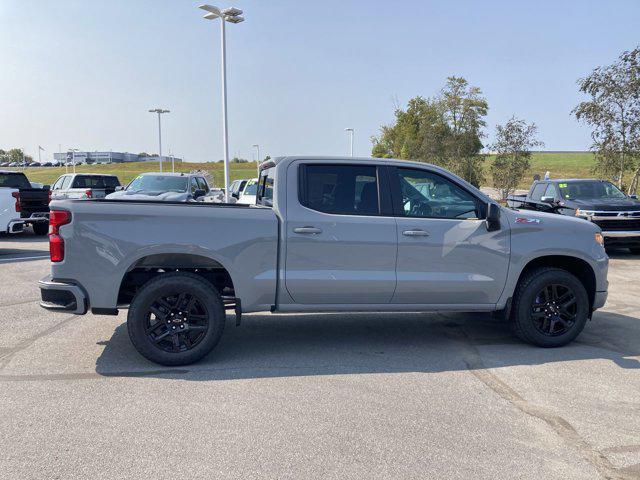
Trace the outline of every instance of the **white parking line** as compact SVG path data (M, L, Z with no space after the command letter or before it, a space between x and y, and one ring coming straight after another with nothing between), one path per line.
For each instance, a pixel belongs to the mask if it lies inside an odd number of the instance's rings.
M41 256L21 257L1 258L0 259L0 263L2 263L20 260L25 260L42 259L49 258L49 255L43 255Z

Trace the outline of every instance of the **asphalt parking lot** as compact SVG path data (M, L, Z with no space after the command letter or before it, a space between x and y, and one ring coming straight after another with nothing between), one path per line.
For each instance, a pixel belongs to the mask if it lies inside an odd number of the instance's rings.
M609 301L574 344L560 349L538 349L515 341L502 324L486 315L414 314L246 315L238 329L231 314L220 346L201 363L181 368L158 367L140 357L129 343L123 311L118 317L79 316L49 313L39 308L36 281L48 272L46 239L0 237L0 478L159 478L338 478L524 478L547 479L640 478L640 258L619 251L611 256Z

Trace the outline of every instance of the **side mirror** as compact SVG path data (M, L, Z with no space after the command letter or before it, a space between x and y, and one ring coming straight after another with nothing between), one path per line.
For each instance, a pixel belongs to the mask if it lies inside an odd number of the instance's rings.
M205 196L207 192L203 189L197 189L193 194L193 198L196 199Z
M544 196L540 198L542 203L546 203L551 205L555 205L555 198L553 197L548 196Z
M486 224L487 231L495 231L500 229L500 207L492 202L487 203Z
M120 186L116 186L114 191L120 191L124 190L124 186L118 185Z
M634 195L630 195L630 198L636 200L638 199L638 195L636 194L632 194Z

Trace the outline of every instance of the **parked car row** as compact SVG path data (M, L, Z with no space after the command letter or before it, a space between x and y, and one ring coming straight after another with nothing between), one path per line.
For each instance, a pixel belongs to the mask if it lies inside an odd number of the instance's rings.
M22 168L35 167L56 167L64 165L56 162L1 162L0 167L18 167ZM70 166L73 164L69 163L68 165ZM80 163L76 163L76 165L80 165Z

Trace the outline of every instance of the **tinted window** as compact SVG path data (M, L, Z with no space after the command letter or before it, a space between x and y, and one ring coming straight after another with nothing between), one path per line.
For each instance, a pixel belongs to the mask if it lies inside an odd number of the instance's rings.
M187 192L187 177L177 176L149 175L140 175L133 180L127 187L127 191L144 191L165 192L169 191L178 192Z
M556 190L554 184L549 184L546 189L543 195L543 197L551 197L555 199L556 199Z
M243 192L241 192L245 195L257 195L258 186L258 182L254 180L249 180L251 181L248 181L246 186Z
M63 181L60 187L60 189L66 189L68 188L72 178L71 176L65 176Z
M51 188L51 190L55 190L60 188L62 184L65 177L63 176L61 176L53 185Z
M625 194L619 190L616 186L609 182L603 181L583 181L579 182L575 182L559 183L558 185L562 199L605 199L610 198L617 199L626 198Z
M5 187L21 189L27 189L31 188L31 186L25 175L21 173L16 174L10 173L0 173L0 187Z
M104 177L100 176L84 176L76 176L73 182L72 188L105 188L105 184Z
M379 204L377 182L376 167L372 166L326 165L305 165L302 184L301 200L302 204L312 209L326 213L354 215L377 215L379 211Z
M108 177L103 177L103 180L106 187L116 188L114 187L119 186L120 186L119 178L115 177L110 177L106 176Z
M275 167L272 167L261 171L260 175L259 188L257 198L257 204L268 206L273 206L274 175L275 171Z
M535 185L531 194L531 199L535 201L540 201L546 189L547 185L546 183L539 183Z
M479 216L477 210L477 201L473 196L452 182L434 173L423 170L403 168L397 168L400 184L402 203L402 211L405 216L429 218L449 218L454 219L475 218Z
M198 188L203 190L206 192L210 191L209 190L209 188L204 178L200 177L197 177L196 180L198 184Z
M192 177L190 183L190 190L192 194L199 188L195 177Z

